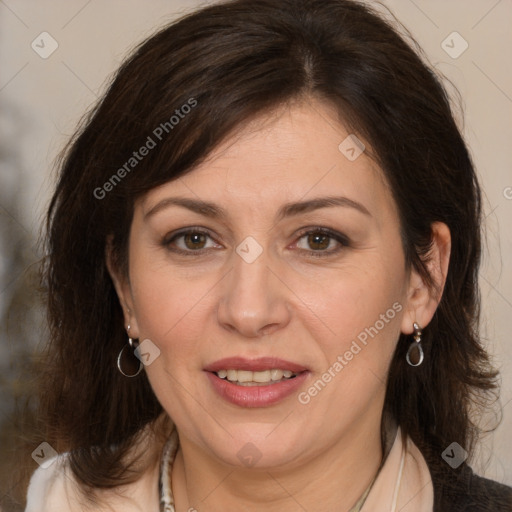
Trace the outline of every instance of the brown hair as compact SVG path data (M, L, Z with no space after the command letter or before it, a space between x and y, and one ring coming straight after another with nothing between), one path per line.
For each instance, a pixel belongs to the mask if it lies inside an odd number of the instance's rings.
M393 413L402 430L424 451L439 454L454 440L471 452L478 430L468 413L477 399L495 387L495 377L478 337L479 299L477 276L480 259L481 196L469 153L452 114L448 97L437 76L391 25L361 2L343 0L236 0L212 5L186 16L145 41L120 68L104 97L84 121L61 161L58 183L48 212L48 261L45 267L50 333L45 374L41 375L41 412L48 426L46 440L61 450L69 451L72 470L83 486L111 487L134 480L138 474L129 470L128 450L136 435L163 412L144 373L133 379L124 378L116 368L116 357L127 341L121 308L105 263L106 239L111 236L116 264L126 268L127 242L135 200L149 190L193 170L230 132L256 115L297 98L316 97L334 107L350 130L368 142L386 177L399 210L404 253L409 268L414 267L432 287L425 263L431 243L431 224L437 220L448 224L452 238L451 258L445 288L434 318L424 331L425 362L415 369L406 364L405 355L411 339L401 334L389 371L385 408ZM143 158L126 166L135 151L146 144L150 136L157 145Z

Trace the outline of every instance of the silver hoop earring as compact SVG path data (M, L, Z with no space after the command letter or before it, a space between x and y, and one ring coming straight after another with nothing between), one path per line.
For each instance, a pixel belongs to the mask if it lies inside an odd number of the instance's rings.
M123 346L123 347L119 353L117 360L117 365L118 369L123 376L131 378L136 377L142 370L144 365L132 352L136 349L137 341L128 336L128 346L129 346L133 355L132 357L126 356L123 357L124 352L127 347L127 345ZM126 368L130 368L129 373L128 373L123 370L123 366ZM129 334L130 327L128 324L127 329ZM138 368L136 369L138 362Z
M421 343L421 337L422 333L421 329L418 324L414 321L414 335L413 333L414 340L409 347L406 356L407 363L411 366L416 367L421 365L424 359L424 354L423 349Z

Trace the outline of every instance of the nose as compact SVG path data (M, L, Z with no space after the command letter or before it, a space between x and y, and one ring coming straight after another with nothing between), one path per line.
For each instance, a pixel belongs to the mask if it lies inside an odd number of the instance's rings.
M290 321L290 305L288 298L289 290L278 275L276 265L269 261L265 250L255 261L249 263L237 254L233 253L234 267L223 282L223 286L217 312L218 322L222 327L231 332L237 333L246 338L258 338L275 332L285 327Z

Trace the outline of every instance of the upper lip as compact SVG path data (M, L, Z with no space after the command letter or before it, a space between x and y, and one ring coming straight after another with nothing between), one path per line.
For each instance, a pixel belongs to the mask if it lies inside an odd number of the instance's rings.
M274 357L262 357L253 359L249 359L241 357L229 357L214 362L206 366L204 370L212 372L217 372L221 370L227 370L231 369L251 371L262 371L274 369L288 370L297 373L307 370L307 368L299 364Z

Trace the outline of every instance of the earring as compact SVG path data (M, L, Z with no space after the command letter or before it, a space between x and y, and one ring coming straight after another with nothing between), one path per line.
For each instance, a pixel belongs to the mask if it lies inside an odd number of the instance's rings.
M409 347L406 355L406 359L408 364L414 367L420 366L424 359L424 354L423 349L421 343L421 337L422 333L421 329L415 321L413 324L414 328L414 332L413 337L414 337L414 341Z
M132 378L137 376L141 372L144 365L134 354L133 357L125 356L123 357L124 352L127 347L125 344L119 353L117 360L117 366L120 373L126 377ZM137 341L133 339L129 336L130 325L127 326L128 338L128 344L132 352L137 348ZM128 373L123 370L123 366L129 368ZM138 361L138 369L135 370L137 363L134 361Z

